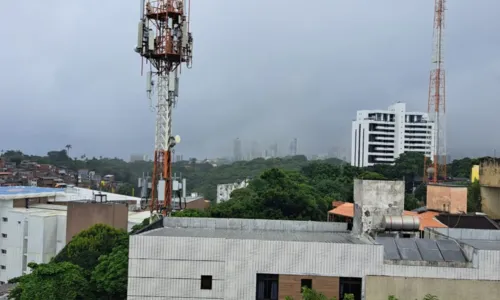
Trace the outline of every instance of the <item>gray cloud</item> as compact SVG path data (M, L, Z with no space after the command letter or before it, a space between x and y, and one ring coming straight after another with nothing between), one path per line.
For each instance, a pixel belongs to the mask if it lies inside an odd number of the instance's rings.
M239 136L248 147L254 139L264 146L278 140L283 149L294 136L298 138L301 152L323 153L334 147L349 149L351 120L358 109L383 108L397 101L406 101L412 110L426 110L428 77L431 65L433 1L372 1L290 0L268 1L192 0L192 28L195 40L194 69L182 71L179 102L174 115L174 131L184 138L176 151L186 156L208 157L230 155L233 139ZM3 41L0 58L0 149L18 148L28 152L41 154L69 143L73 145L75 155L128 157L132 153L151 153L154 139L154 115L149 109L144 89L145 78L140 76L140 58L132 50L136 40L136 25L139 15L139 1L83 1L6 1L0 5L0 35ZM448 147L453 156L491 154L494 148L500 149L500 141L487 135L499 127L497 89L500 76L500 54L496 30L500 24L496 14L500 8L500 2L493 0L480 0L482 9L466 1L448 1L446 43L448 122Z

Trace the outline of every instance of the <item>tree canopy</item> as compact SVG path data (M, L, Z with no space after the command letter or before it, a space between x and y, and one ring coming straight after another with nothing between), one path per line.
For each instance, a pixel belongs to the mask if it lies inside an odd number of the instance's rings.
M79 233L47 264L40 264L30 263L31 273L8 281L17 285L9 295L9 299L21 300L36 299L44 300L49 299L62 299L75 300L100 299L117 300L126 299L128 264L128 235L125 231L116 229L101 223Z
M61 263L39 264L31 263L27 266L31 267L32 273L23 276L10 281L13 283L17 283L17 285L9 295L9 299L26 300L68 299L69 300L81 300L90 299L90 285L88 280L84 275L83 269L66 261Z
M257 159L219 166L192 160L174 163L174 172L179 172L186 178L191 191L200 193L215 201L217 184L235 182L239 180L250 179L248 187L235 190L228 201L213 205L207 211L189 210L178 212L173 216L195 217L277 219L325 221L332 201L353 202L353 186L355 178L387 180L406 180L405 209L414 209L425 203L426 185L421 183L423 168L423 155L418 153L405 153L399 157L394 165L378 165L366 168L357 168L335 159L308 162L304 156L270 159ZM105 225L99 224L77 234L49 264L30 264L31 273L12 280L18 284L10 295L10 299L126 299L128 260L128 233ZM71 147L62 150L49 152L46 156L28 156L18 151L6 151L3 157L17 163L27 159L41 163L48 163L73 169L86 168L105 174L115 174L117 179L134 184L137 177L151 170L151 162L128 163L116 158L71 158L66 154ZM480 160L468 158L449 164L450 175L456 177L470 177L471 167ZM470 211L478 211L481 207L480 202L479 183L468 184L469 192L468 207ZM319 293L310 291L303 294L308 300L327 299ZM149 218L134 228L134 232L149 224Z

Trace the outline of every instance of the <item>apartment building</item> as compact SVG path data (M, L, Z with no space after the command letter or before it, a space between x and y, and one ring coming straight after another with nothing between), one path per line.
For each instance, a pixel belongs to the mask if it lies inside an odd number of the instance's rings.
M435 141L434 124L431 122L427 113L419 112L410 112L406 110L406 104L398 102L388 107L388 110L363 110L357 111L356 119L352 123L351 165L361 167L372 166L376 164L393 164L395 160L401 154L405 152L420 152L431 158L434 154L433 146Z

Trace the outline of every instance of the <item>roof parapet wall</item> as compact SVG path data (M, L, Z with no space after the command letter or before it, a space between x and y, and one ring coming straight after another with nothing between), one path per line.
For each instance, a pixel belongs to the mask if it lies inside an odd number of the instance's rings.
M275 220L251 219L236 219L202 218L188 218L168 217L163 219L163 227L184 228L196 228L219 229L250 230L286 231L305 232L338 232L347 231L347 223L327 222L301 221Z

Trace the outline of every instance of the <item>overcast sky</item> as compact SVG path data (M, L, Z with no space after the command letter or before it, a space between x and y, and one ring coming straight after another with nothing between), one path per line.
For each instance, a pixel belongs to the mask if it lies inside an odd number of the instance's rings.
M192 29L195 43L193 68L182 72L179 102L174 114L174 132L183 138L176 153L200 158L232 155L232 140L239 136L247 146L254 140L265 146L277 140L284 152L291 138L297 137L301 154L325 153L333 147L350 151L351 121L359 109L382 109L397 101L407 102L410 110L426 110L429 72L431 64L433 17L433 0L306 0L192 0ZM140 58L134 51L140 1L98 0L26 0L22 1L0 1L0 149L20 149L27 153L40 154L72 144L72 155L129 157L133 153L152 153L154 137L154 113L150 112L145 91L145 78L140 75ZM492 154L495 147L500 153L499 120L500 42L498 38L500 0L463 1L448 1L445 59L447 75L448 145L451 156Z

